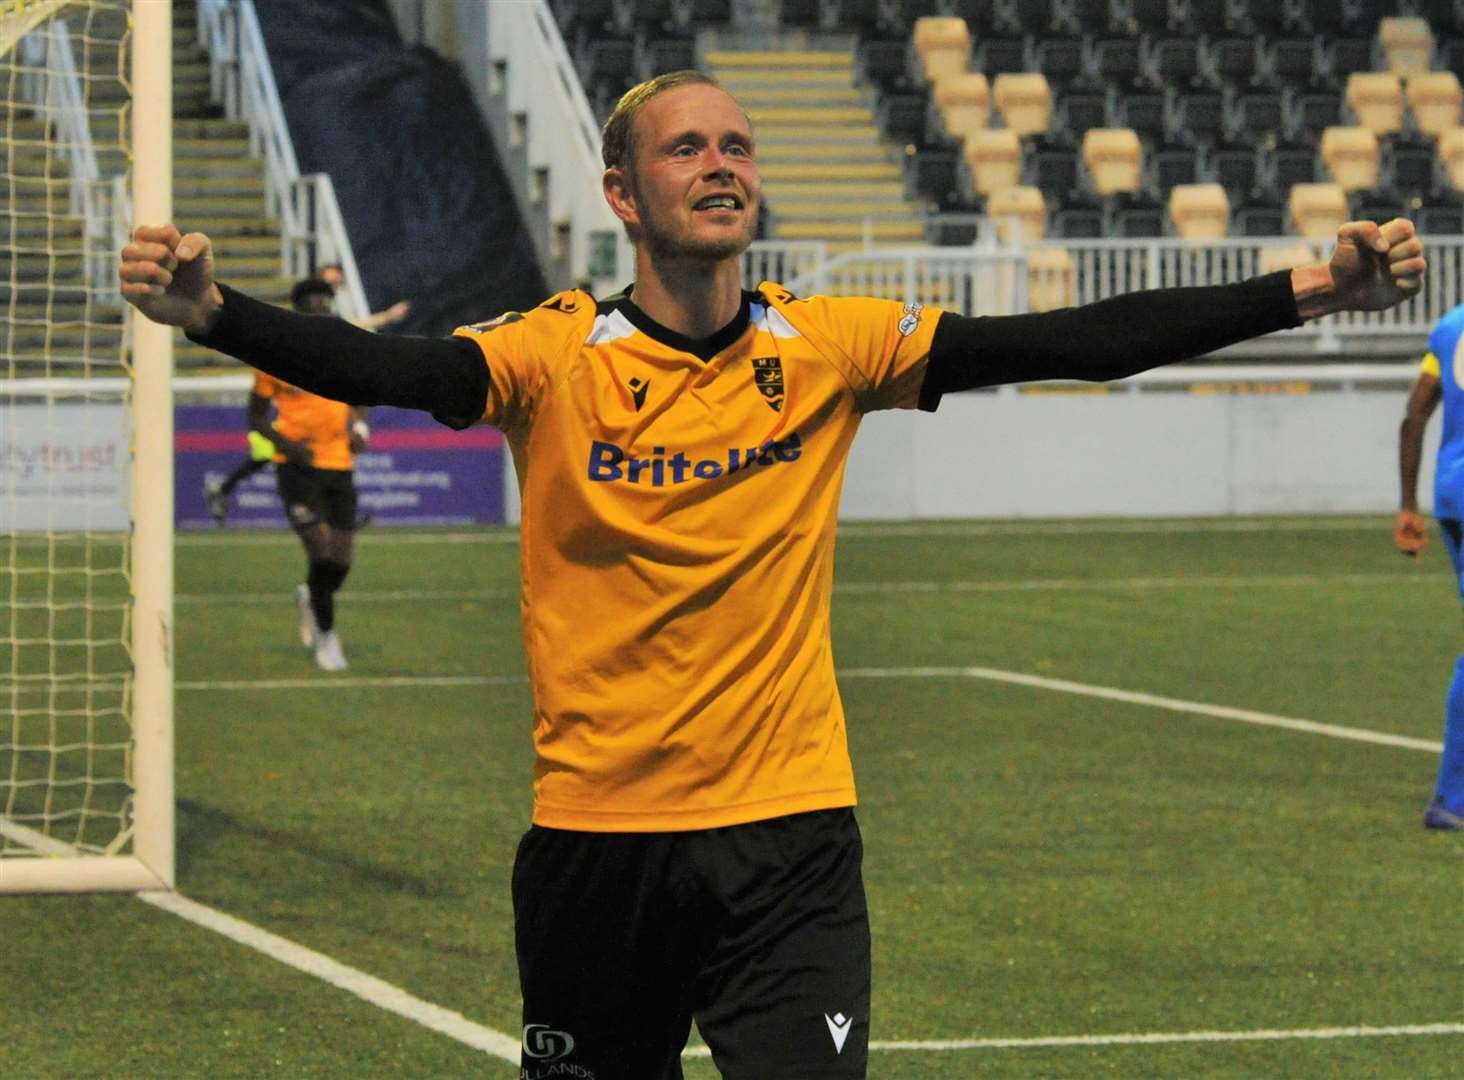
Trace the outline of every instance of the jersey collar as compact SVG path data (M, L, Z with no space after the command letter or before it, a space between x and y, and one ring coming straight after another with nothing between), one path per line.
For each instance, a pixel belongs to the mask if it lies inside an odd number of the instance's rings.
M638 330L667 347L691 354L706 363L717 354L740 338L749 325L751 303L758 294L743 290L738 312L729 323L709 337L694 339L673 331L650 318L628 297L632 287L628 286L623 291L613 296L597 301L597 314L604 315L617 310Z

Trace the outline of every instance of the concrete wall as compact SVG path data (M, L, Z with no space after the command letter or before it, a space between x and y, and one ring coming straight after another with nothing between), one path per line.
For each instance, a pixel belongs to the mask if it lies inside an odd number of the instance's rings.
M1397 441L1411 370L1404 368L1394 385L1365 388L1318 385L1306 393L1246 392L1195 393L1179 387L1093 394L1020 393L1014 388L950 396L936 413L878 413L865 420L851 457L841 511L846 519L1127 516L1392 512L1398 506ZM1419 494L1423 505L1432 505L1432 463L1441 424L1430 424Z

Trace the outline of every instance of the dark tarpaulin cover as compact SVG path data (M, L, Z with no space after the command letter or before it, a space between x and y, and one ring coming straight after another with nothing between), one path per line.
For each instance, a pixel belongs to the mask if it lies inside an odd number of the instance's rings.
M372 311L380 310L403 298L411 302L410 316L393 331L435 335L512 310L525 310L542 301L548 291L495 148L471 92L457 67L426 48L405 47L382 0L255 0L301 172L330 173Z

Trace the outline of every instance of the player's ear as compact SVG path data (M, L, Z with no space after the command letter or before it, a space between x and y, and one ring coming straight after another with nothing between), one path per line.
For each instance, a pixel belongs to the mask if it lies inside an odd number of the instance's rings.
M602 186L607 202L615 215L625 224L634 226L639 224L638 206L632 184L626 171L619 167L612 166L606 169L602 178Z

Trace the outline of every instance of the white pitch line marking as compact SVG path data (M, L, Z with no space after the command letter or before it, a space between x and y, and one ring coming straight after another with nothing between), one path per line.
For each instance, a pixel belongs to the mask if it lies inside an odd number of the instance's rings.
M1314 519L1157 519L1045 521L847 522L838 525L839 537L857 540L951 536L1160 534L1371 531L1388 529L1387 517L1341 517ZM517 528L486 526L481 530L429 532L414 532L383 527L362 532L363 542L415 545L518 544L519 534ZM299 542L284 528L263 530L200 531L177 534L175 544L182 546L277 544L291 547Z
M1437 586L1444 576L1413 572L1329 575L1256 575L1087 579L1057 578L1048 579L844 582L834 584L834 594L967 593L996 593L1120 589L1137 591L1194 588L1289 588L1415 584ZM341 591L336 598L349 603L489 601L516 600L520 595L519 588L472 591L410 590L385 590ZM293 595L279 591L240 593L180 593L174 598L178 605L275 603L293 603Z
M1188 701L1150 694L982 667L924 667L920 668L855 668L838 671L839 678L975 678L1073 694L1231 720L1251 724L1399 748L1438 753L1443 749L1440 742L1269 714L1261 712Z
M870 1048L888 1051L948 1051L952 1050L1099 1046L1180 1043L1198 1043L1295 1040L1300 1039L1323 1040L1345 1038L1464 1035L1464 1023L1436 1023L1430 1024L1366 1027L1343 1027L1308 1029L1235 1031L1207 1031L1164 1033L1138 1033L1020 1038L993 1038L958 1040L907 1040L872 1042Z
M380 979L234 917L188 899L174 892L141 892L138 899L216 933L347 992L375 1006L448 1036L463 1044L514 1064L519 1063L519 1042L512 1037L469 1020L461 1014L423 1000Z
M320 690L337 691L341 689L374 688L405 688L518 685L527 683L527 675L510 675L456 676L387 676L337 677L323 676L289 679L179 681L174 685L177 690L207 691L278 690Z

